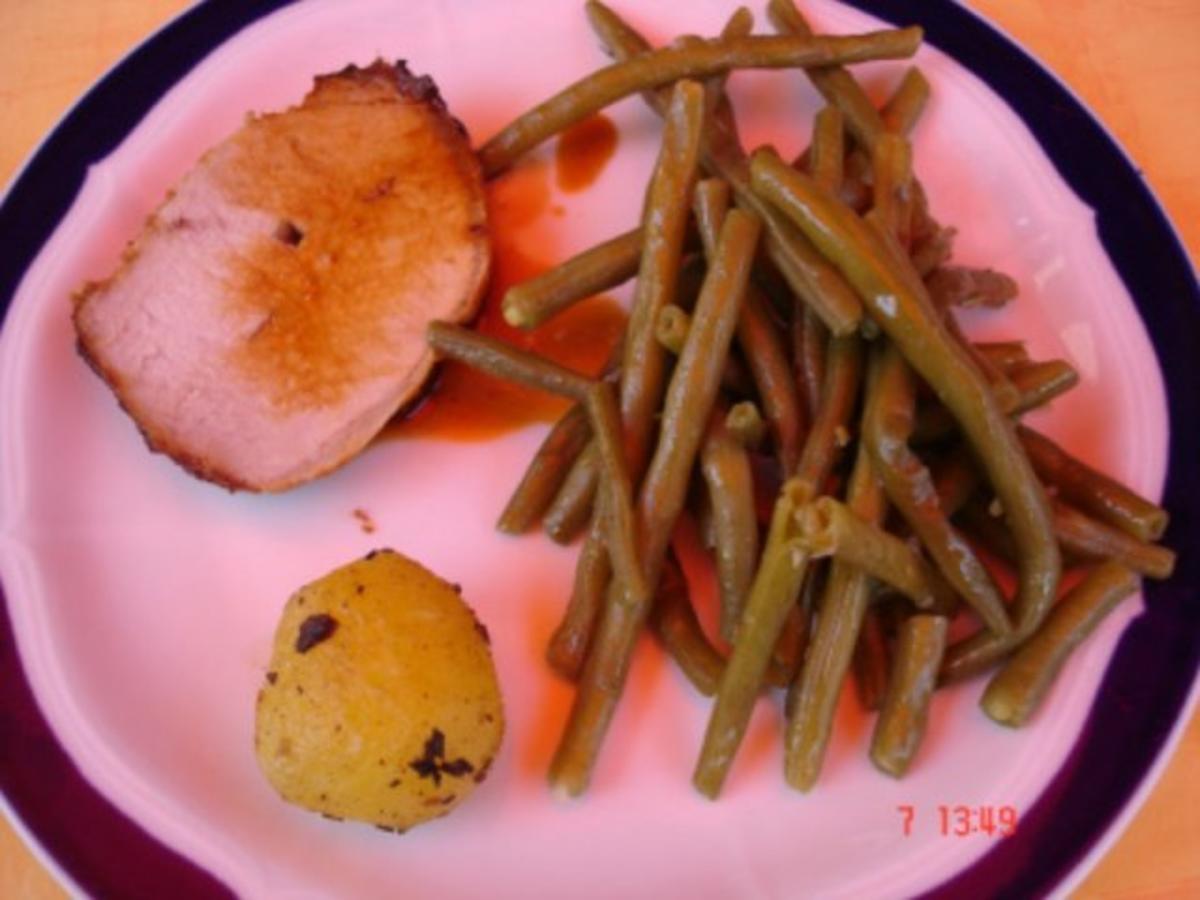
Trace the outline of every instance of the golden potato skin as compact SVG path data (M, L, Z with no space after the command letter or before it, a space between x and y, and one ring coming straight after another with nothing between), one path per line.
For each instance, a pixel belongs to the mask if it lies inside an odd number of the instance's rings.
M356 820L399 831L450 812L483 780L500 744L504 727L502 703L486 632L454 587L415 562L391 550L378 550L303 587L289 599L277 628L270 666L257 700L255 746L259 766L285 800L332 817Z

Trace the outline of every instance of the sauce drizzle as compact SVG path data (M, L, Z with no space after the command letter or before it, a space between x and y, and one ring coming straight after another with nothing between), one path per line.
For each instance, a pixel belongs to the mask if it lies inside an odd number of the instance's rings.
M618 140L618 132L612 121L600 112L585 119L564 131L557 141L555 155L558 188L565 193L580 192L592 185L616 151Z

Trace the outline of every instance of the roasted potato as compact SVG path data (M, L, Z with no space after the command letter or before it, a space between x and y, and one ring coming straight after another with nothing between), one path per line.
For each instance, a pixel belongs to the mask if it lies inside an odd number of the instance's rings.
M380 549L302 588L288 600L275 635L271 661L257 703L255 746L260 768L284 799L330 817L363 821L397 832L451 811L484 779L501 742L504 726L502 703L486 631L454 587L415 562L391 550Z

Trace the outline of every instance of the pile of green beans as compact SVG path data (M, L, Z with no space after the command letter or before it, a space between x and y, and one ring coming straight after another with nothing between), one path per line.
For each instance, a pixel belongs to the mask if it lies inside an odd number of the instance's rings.
M807 792L819 779L843 685L853 678L864 709L878 713L867 756L880 771L896 778L918 764L926 720L944 685L994 668L980 706L999 724L1017 727L1034 715L1072 651L1145 578L1169 578L1176 556L1159 542L1169 524L1166 511L1083 462L1020 420L1071 390L1080 376L1066 360L1033 360L1020 339L973 344L955 318L960 307L1000 310L1018 295L1018 281L991 269L949 265L954 231L933 219L909 143L932 89L917 67L906 68L886 103L876 108L845 63L913 55L921 32L902 29L848 37L817 37L790 0L768 0L776 36L752 35L753 16L738 8L717 39L687 36L656 50L611 8L589 0L587 18L613 62L515 120L479 149L485 172L495 176L563 128L619 98L638 92L664 119L661 145L639 223L506 293L502 312L511 326L533 329L593 293L636 279L627 331L604 370L595 377L563 368L461 327L433 324L427 340L439 355L575 401L547 435L497 522L513 535L538 525L562 543L584 533L570 599L546 650L549 665L578 689L549 773L556 790L579 795L591 781L644 629L652 631L691 685L713 703L693 774L695 788L714 799L725 785L760 698L783 687L785 782ZM813 120L811 145L789 165L771 148L743 149L725 86L731 68L788 67L801 70L827 102ZM682 535L695 532L714 565L718 609L697 609L683 569L695 546ZM1079 569L1078 585L1059 600L1063 566Z

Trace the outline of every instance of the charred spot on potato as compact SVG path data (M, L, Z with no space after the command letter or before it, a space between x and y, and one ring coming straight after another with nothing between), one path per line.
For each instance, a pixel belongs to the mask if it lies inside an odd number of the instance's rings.
M266 680L270 685L274 685L277 682L278 676L277 672L273 671L268 671L266 674Z
M438 760L432 757L428 753L428 744L426 750L426 755L413 760L409 763L409 767L417 773L419 777L432 779L435 785L440 785L441 778L441 774Z
M494 759L489 756L475 774L473 779L475 783L482 783L488 775Z
M425 753L428 758L439 758L444 756L445 750L445 737L443 732L437 728L433 728L431 733L425 744Z
M436 786L440 786L442 775L461 777L474 771L474 766L465 758L445 760L445 735L440 729L434 728L430 736L426 741L423 756L410 762L409 767L416 771L421 778L430 778Z
M455 760L446 762L442 765L441 770L444 774L456 777L461 777L474 771L474 767L469 761L464 758L459 758Z
M331 637L337 628L338 622L332 616L322 613L318 613L309 616L301 623L295 644L295 649L300 653L306 653L315 646Z
M400 779L396 778L391 780L388 784L388 788L393 788L397 787L401 783Z

